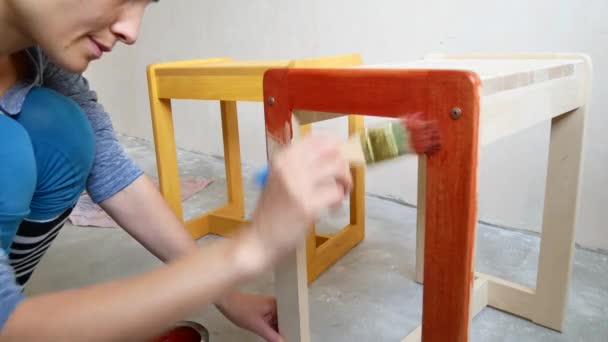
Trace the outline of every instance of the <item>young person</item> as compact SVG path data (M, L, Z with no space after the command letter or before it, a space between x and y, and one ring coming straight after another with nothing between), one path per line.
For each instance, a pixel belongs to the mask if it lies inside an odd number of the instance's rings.
M273 298L240 293L234 289L275 264L305 238L308 228L320 211L342 202L351 185L348 163L337 154L337 141L328 137L313 136L305 138L282 151L272 163L269 178L249 225L235 238L221 240L199 249L151 182L126 155L117 141L108 115L81 74L92 61L111 51L115 43L135 44L141 19L151 0L1 0L0 8L0 341L145 341L161 334L174 322L213 303L228 319L270 341L281 341L276 329L276 305ZM88 287L29 297L23 295L21 289L62 226L85 187L94 200L133 237L167 264L147 273Z

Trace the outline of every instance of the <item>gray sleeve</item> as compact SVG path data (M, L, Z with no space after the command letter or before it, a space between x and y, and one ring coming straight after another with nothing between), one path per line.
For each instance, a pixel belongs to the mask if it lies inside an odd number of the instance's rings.
M21 301L23 301L24 297L19 286L15 283L15 276L12 268L9 264L8 258L6 252L0 248L0 331L2 330L6 322L12 313Z
M43 86L50 88L70 98L80 105L90 120L96 138L96 154L93 166L87 182L87 190L92 199L97 203L106 200L129 185L143 173L139 167L126 155L115 134L109 115L98 101L96 92L90 89L88 82L82 75L70 73L50 63L45 63L43 79Z

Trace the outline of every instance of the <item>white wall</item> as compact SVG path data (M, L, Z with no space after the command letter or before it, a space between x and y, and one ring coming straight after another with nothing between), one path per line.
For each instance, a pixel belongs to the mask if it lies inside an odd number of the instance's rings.
M608 197L606 185L608 181L607 115L608 71L608 0L579 1L575 0L453 1L445 0L431 1L389 0L372 2L363 0L301 1L180 0L161 2L150 7L143 24L140 40L135 47L121 48L119 52L94 65L88 75L112 114L118 132L151 139L145 68L147 64L160 61L225 56L241 59L264 59L297 58L360 51L366 64L417 59L428 53L581 52L590 54L594 62L594 87L587 133L582 203L577 242L586 247L608 249L608 232L602 222L608 222ZM548 124L544 124L484 148L480 161L480 219L495 224L538 231L541 223L547 155ZM218 104L180 101L174 105L178 145L184 148L218 155L222 154ZM369 170L368 191L414 203L416 196L416 159L410 158ZM243 162L261 164L265 157L262 110L259 104L239 103ZM324 125L345 132L345 121Z

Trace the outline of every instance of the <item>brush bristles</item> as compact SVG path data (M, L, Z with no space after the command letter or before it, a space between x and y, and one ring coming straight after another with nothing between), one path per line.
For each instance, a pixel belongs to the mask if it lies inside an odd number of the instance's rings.
M409 135L409 147L413 153L422 154L430 154L438 151L441 147L441 142L438 123L434 120L430 120L426 119L423 113L415 113L403 119L403 128Z
M398 156L404 155L404 154L413 152L410 141L410 135L408 131L405 127L402 120L399 121L390 123L390 125L395 142L398 149Z
M405 154L414 153L419 154L430 153L439 149L439 137L437 123L423 119L421 113L417 113L397 121L393 121L381 127L371 128L365 129L360 135L360 141L364 156L367 164L396 158Z
M399 155L399 148L392 124L390 124L383 127L373 128L366 129L361 136L361 142L364 153L366 159L366 163L372 163L395 158Z

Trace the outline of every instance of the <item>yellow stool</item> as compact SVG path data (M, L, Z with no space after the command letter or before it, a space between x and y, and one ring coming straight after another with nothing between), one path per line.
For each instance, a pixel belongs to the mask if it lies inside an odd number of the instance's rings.
M297 60L261 61L234 61L229 58L216 58L197 60L169 62L150 65L147 70L155 146L160 187L161 192L175 214L183 221L183 217L171 104L171 99L220 100L228 203L184 223L194 239L209 234L228 236L244 223L244 202L236 105L236 101L263 102L263 73L270 68L329 68L357 66L362 64L360 55L355 54L344 55ZM333 235L318 235L313 227L307 239L308 282L310 283L364 238L365 233L364 206L364 168L359 167L352 169L354 186L350 202L350 223ZM349 134L353 134L363 127L363 116L349 115ZM300 127L301 134L309 133L312 124L305 124Z

